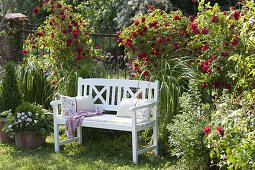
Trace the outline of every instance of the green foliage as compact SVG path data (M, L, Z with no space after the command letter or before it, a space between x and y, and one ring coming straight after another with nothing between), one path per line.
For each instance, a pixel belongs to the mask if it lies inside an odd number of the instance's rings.
M9 62L5 64L4 68L5 70L2 81L2 103L3 101L2 107L2 111L11 109L14 112L17 106L22 102L22 97L19 88L18 83L17 76L14 63Z
M213 126L213 130L216 126L220 126L223 129L224 135L219 135L219 132L217 132L217 129L211 132L206 139L206 142L208 142L208 147L211 151L210 155L214 162L216 164L221 167L226 167L229 169L254 169L255 167L255 114L254 116L255 111L254 102L255 102L254 93L253 91L253 97L249 97L249 93L236 99L234 104L228 96L223 98L224 103L219 103L216 113L212 113L212 120L211 125Z
M169 134L166 128L166 127L172 120L175 115L179 113L179 104L180 106L179 97L181 96L182 92L185 88L187 80L195 77L195 73L183 62L181 60L175 59L177 60L171 60L163 62L163 60L160 64L158 74L153 77L152 78L160 81L159 102L158 108L159 112L159 130L160 144L161 142L160 149L161 153L165 154L168 150L168 138Z
M29 61L28 62L23 64L20 69L20 86L24 101L30 102L32 103L34 102L38 104L43 105L44 108L49 109L50 107L50 101L52 101L52 96L54 91L54 87L47 78L48 78L46 73L44 73L42 69L38 67L37 63L33 63Z
M206 145L203 141L204 136L203 131L204 126L209 122L210 109L209 105L205 105L200 103L200 95L198 90L188 92L184 92L182 96L178 99L182 102L180 102L180 114L176 115L173 120L173 123L168 124L167 128L169 132L169 141L171 148L171 154L177 157L179 162L185 163L185 167L189 167L191 169L206 169L210 162L209 155L209 151L206 147Z
M15 114L9 114L7 117L6 127L6 131L15 132L19 132L32 131L39 132L44 135L51 133L53 129L53 124L52 115L46 114L49 112L48 111L44 109L39 105L32 104L30 103L24 102L16 108L16 110Z

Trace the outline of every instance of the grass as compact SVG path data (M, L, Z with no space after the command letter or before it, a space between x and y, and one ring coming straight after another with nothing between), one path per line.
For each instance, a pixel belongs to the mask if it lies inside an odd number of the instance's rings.
M100 138L90 140L84 145L80 146L76 143L73 143L62 146L60 153L55 153L54 148L53 137L51 136L47 138L46 143L38 148L34 149L24 149L18 148L13 144L0 144L0 169L10 170L16 169L21 170L34 169L38 170L43 169L99 169L119 169L117 170L126 169L124 170L133 169L165 169L171 165L170 159L160 157L156 157L151 153L144 154L139 156L139 163L136 165L132 163L131 139L131 135L127 133L123 132L122 134L109 131L108 134L104 135Z

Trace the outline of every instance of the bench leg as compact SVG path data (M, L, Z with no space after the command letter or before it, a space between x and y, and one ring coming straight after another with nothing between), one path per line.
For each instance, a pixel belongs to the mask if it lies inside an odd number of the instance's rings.
M132 149L133 157L133 161L136 165L138 162L138 156L137 152L138 148L137 143L137 131L132 131Z
M77 137L79 138L78 142L81 146L82 142L82 126L81 126L77 128Z
M155 146L154 153L157 157L158 153L158 128L156 120L153 126L153 143Z
M60 151L59 136L59 124L54 123L54 138L55 152L59 152Z

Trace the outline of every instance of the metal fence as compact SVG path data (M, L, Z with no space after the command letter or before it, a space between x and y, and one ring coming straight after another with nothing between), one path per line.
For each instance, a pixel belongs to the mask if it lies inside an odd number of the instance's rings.
M124 47L118 45L117 40L118 38L116 34L109 34L93 33L95 34L91 34L91 36L93 43L94 48L99 48L101 49L104 56L102 57L102 61L106 68L108 70L118 72L116 71L121 70L125 71L126 69L126 64L127 60L125 58ZM33 33L36 31L30 30L24 30L20 32L18 32L17 44L17 51L19 51L18 55L22 57L22 53L21 52L23 47L22 47L25 40L28 35ZM43 52L49 55L50 57L51 53L50 50L45 48L41 49L37 48L36 51L35 55L38 56Z

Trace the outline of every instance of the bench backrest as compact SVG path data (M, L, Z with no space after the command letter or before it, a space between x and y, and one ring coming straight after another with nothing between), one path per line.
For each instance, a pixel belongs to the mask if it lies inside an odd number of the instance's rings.
M151 82L147 81L135 80L113 79L106 79L94 78L84 79L80 77L79 76L78 83L78 96L81 96L92 95L95 103L96 105L105 110L113 111L117 111L120 101L124 98L129 98L154 99L155 102L156 101L158 100L159 81Z

